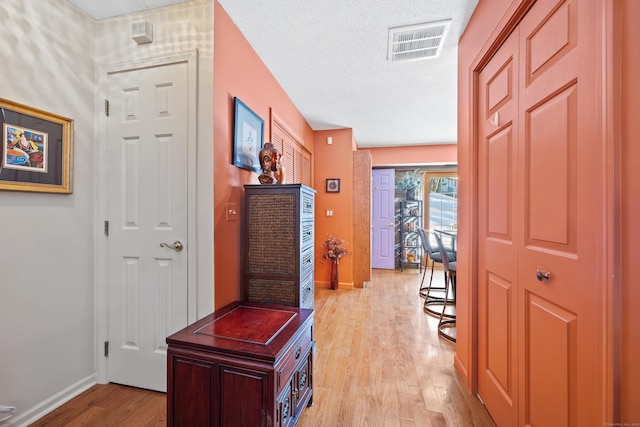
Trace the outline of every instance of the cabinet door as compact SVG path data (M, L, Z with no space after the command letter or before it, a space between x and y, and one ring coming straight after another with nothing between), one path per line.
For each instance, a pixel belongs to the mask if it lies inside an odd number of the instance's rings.
M220 372L220 416L221 426L266 426L267 419L273 419L268 417L269 407L273 405L273 394L269 395L267 381L268 373L227 366L222 366ZM271 397L271 404L268 403Z
M217 418L217 400L216 389L217 367L214 363L170 354L169 358L168 375L167 413L169 426L214 426Z
M295 417L297 418L305 407L306 407L311 398L312 390L312 356L310 352L305 360L296 372L293 378L295 403Z
M293 378L289 384L281 395L277 402L277 413L278 411L277 420L277 425L281 427L286 427L295 425L295 419L293 415L294 407L294 397L292 393Z

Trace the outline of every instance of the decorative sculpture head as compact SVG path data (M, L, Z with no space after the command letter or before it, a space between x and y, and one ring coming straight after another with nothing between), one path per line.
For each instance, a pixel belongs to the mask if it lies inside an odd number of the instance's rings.
M284 183L284 170L281 163L281 154L277 149L274 144L270 142L266 142L259 154L259 157L262 173L258 178L261 184L272 184L276 183L280 184Z

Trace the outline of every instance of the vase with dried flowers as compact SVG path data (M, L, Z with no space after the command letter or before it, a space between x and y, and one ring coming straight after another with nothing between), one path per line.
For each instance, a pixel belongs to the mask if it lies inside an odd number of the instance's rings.
M349 253L346 247L346 241L332 235L328 237L323 246L325 250L322 258L327 259L331 262L331 289L337 289L339 281L338 274L338 266L341 259L345 257Z

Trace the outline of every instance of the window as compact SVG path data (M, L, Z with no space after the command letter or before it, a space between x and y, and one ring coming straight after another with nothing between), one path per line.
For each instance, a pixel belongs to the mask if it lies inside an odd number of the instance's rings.
M428 194L425 198L427 202L425 211L427 216L426 227L429 231L438 230L457 230L458 216L458 178L455 172L432 172L427 174L425 189ZM435 243L435 240L431 243Z

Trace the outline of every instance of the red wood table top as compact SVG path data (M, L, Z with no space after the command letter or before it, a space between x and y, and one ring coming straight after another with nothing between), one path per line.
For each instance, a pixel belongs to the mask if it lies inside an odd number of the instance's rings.
M313 321L313 310L293 307L244 302L235 302L224 307L168 337L167 342L170 348L174 347L200 349L209 352L231 354L256 359L263 359L272 363L280 357L286 350L286 344L302 332L305 326Z

